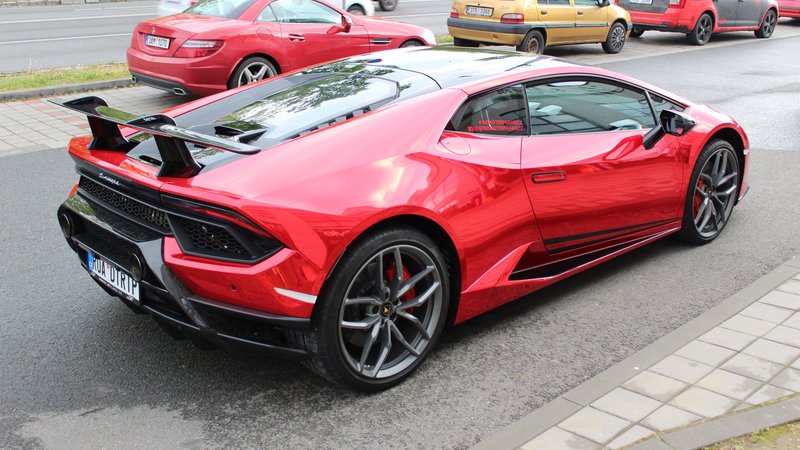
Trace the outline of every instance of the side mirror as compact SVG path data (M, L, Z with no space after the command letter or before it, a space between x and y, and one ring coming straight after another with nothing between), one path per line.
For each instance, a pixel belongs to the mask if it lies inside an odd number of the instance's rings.
M660 114L660 123L666 133L672 135L681 137L686 134L696 125L696 121L687 115L673 110L663 110Z
M598 6L604 7L610 5L610 0L597 0Z
M695 125L696 121L687 115L673 110L663 110L659 115L660 122L644 136L642 145L647 149L650 149L667 134L675 136L683 136L689 132Z
M328 29L327 34L329 35L336 34L341 32L348 33L351 29L353 21L347 16L343 15L341 17L341 25L335 25Z

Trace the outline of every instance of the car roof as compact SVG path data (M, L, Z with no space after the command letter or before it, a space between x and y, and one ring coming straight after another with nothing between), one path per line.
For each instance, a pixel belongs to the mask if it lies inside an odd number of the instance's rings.
M497 78L517 70L533 71L537 70L570 69L586 69L585 65L543 55L534 55L508 51L447 46L438 46L434 47L415 47L371 53L367 55L350 58L350 62L365 64L372 66L389 67L424 74L438 83L440 87L445 88Z

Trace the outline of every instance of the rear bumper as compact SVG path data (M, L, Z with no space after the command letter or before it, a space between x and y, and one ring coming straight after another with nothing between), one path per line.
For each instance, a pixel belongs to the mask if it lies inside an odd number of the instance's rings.
M223 91L227 89L227 78L232 69L233 62L228 61L222 50L210 56L203 58L178 58L150 55L129 46L126 55L129 68L132 74L143 83L161 89L170 90L174 87L179 87L194 95L201 96L209 95Z
M531 28L531 24L510 24L450 17L447 21L448 29L450 34L455 37L484 43L506 45L519 45L522 41L527 33Z
M312 305L305 304L308 313L305 317L284 315L255 309L207 297L190 288L180 275L168 265L165 248L172 238L142 227L94 201L91 196L80 190L59 207L58 215L67 214L72 224L65 236L67 243L77 255L83 267L106 292L119 298L135 311L147 313L175 337L187 337L196 342L234 352L244 351L283 359L300 360L307 357L306 352L289 345L285 335L285 329L305 329L311 326L310 312ZM88 252L102 256L127 272L130 267L132 254L145 264L144 274L139 280L139 302L113 288L105 281L88 269ZM280 286L263 286L259 296L268 302L275 288ZM220 270L224 272L225 264L220 264Z
M677 32L688 33L693 29L697 19L693 14L689 14L685 9L673 8L668 8L666 12L662 13L648 13L633 11L629 11L631 16L633 26L645 30L651 30Z

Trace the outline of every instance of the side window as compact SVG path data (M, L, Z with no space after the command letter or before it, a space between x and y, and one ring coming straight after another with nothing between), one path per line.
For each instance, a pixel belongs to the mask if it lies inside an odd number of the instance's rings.
M451 122L454 130L471 133L497 135L521 135L526 134L524 95L521 85L502 88L478 95L468 100L459 110Z
M595 0L574 0L574 5L577 6L599 6L599 3Z
M271 6L266 6L256 18L256 22L279 22L276 16L272 10Z
M604 82L575 80L528 85L526 89L528 105L530 115L531 133L535 135L632 130L651 128L656 124L646 97L643 92Z
M336 11L313 0L276 0L269 4L278 21L284 23L311 23L334 24L340 24L342 20L341 15Z
M570 4L569 0L548 0L546 3L550 5L562 5L569 6Z
M657 117L664 110L674 110L680 112L682 112L685 108L660 96L656 94L650 93L651 100L653 104Z

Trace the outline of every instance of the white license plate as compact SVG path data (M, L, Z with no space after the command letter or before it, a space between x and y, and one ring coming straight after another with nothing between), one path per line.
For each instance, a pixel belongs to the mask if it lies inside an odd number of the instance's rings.
M169 38L155 36L151 35L147 35L145 43L149 46L156 47L164 49L169 49Z
M652 1L654 0L629 0L629 3L633 4L652 5Z
M98 276L114 289L124 294L130 299L138 303L140 302L139 291L139 284L132 276L104 258L89 251L87 259L87 264L90 271Z
M471 15L487 17L492 15L493 12L493 8L480 7L474 6L466 6L466 14Z

